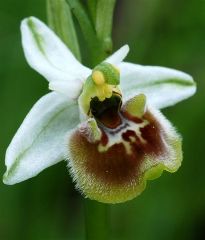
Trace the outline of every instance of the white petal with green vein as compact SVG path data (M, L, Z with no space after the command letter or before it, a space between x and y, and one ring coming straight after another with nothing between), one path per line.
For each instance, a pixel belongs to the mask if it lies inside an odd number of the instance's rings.
M56 93L49 93L40 99L33 107L21 125L9 146L6 153L6 161L7 170L4 176L3 183L11 185L20 182L37 175L39 173L44 169L59 162L64 159L65 136L69 135L69 131L75 127L79 122L79 115L76 101L68 102L67 99Z
M145 66L129 63L124 62L118 65L121 71L121 86L123 94L125 101L130 98L138 94L142 93L146 95L148 103L157 108L164 108L175 104L193 95L196 90L196 86L191 76L181 71L175 70L169 68L154 66Z
M58 80L64 80L66 81L76 79L79 81L83 82L87 77L90 74L91 70L82 65L73 55L69 49L66 46L53 31L46 26L43 22L34 17L30 17L23 20L21 24L22 42L24 53L27 60L30 66L42 75L49 81ZM76 80L72 82L75 84Z

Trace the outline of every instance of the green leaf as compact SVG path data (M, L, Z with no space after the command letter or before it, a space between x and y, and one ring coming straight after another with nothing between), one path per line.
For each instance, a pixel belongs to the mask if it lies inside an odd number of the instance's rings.
M87 5L93 22L93 25L95 25L96 19L96 9L98 0L87 0Z

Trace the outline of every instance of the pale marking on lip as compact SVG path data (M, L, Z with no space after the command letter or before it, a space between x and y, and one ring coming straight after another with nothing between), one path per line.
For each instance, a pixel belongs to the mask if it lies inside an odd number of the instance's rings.
M141 123L135 123L126 119L122 116L120 115L122 122L122 124L115 129L113 135L113 129L109 129L105 127L103 127L103 129L105 132L108 138L108 142L104 147L101 142L98 146L98 151L101 152L105 152L111 147L116 144L120 144L121 143L124 145L126 152L128 155L132 154L132 148L131 143L135 142L136 141L135 137L131 136L128 138L130 138L130 142L125 141L122 137L122 134L129 130L134 131L141 142L141 143L145 144L147 141L142 137L141 133L140 128L143 128L149 124L150 123L146 120L145 120ZM119 130L119 131L116 130L120 129ZM123 125L124 127L121 126Z

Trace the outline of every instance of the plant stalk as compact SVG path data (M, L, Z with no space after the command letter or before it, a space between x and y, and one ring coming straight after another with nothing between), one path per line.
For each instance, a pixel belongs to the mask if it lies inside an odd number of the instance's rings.
M76 57L80 60L80 52L74 23L73 22L71 11L77 20L88 46L89 47L92 65L95 66L105 59L112 51L112 37L111 37L113 17L113 13L116 0L88 0L87 5L87 9L80 0L47 0L47 6L48 22L51 27L67 45ZM86 239L89 240L109 240L109 210L110 206L107 204L103 204L96 201L85 199L84 202L85 217ZM89 8L90 14L87 11Z
M109 210L110 206L108 204L104 204L94 201L86 199L84 200L85 218L86 236L86 240L95 240L93 239L102 240L108 240L109 238L109 225L110 227L109 220Z

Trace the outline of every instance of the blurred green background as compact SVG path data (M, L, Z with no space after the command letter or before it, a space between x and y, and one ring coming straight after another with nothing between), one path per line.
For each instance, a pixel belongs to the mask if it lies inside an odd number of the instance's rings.
M149 65L160 65L178 69L190 73L195 79L198 85L198 91L196 95L172 108L164 110L165 115L173 122L183 137L184 162L179 171L174 174L165 173L158 179L149 183L145 191L140 197L126 203L112 206L110 216L111 220L110 233L111 239L118 240L164 240L175 239L198 240L205 239L205 135L205 92L205 0L122 0L118 0L115 15L113 35L115 49L128 42L131 50L127 60L134 62ZM44 239L51 240L71 239L82 240L85 232L83 209L83 200L79 193L75 191L66 167L66 162L62 162L44 171L37 177L13 186L7 186L0 182L0 239L5 240L21 239L38 240ZM45 0L23 0L19 1L9 0L5 1L1 0L0 9L0 109L1 113L0 122L0 176L5 172L4 157L6 149L11 139L32 105L44 94L48 91L47 82L37 73L32 70L25 61L21 47L19 25L22 18L32 15L46 21Z

